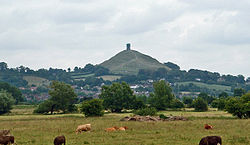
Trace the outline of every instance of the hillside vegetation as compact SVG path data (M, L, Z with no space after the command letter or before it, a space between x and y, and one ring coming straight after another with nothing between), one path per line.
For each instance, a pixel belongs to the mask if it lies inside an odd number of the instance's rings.
M44 78L33 76L23 76L23 79L27 81L29 86L33 85L37 86L41 86L46 85L44 86L49 86L50 81Z
M189 82L177 82L177 84L182 85L186 85L193 84L199 87L206 88L213 90L229 92L231 91L231 87L229 86L222 85L210 84L200 83L202 82L187 81Z
M159 68L164 68L168 70L170 70L170 68L151 57L134 50L124 50L108 60L100 64L102 66L109 69L112 73L117 74L133 75L137 75L140 69L151 70L156 70Z

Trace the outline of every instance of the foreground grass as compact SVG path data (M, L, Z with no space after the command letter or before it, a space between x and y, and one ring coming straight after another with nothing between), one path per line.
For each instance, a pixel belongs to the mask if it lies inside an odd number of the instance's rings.
M123 117L130 114L107 114L103 117L96 117L84 118L84 116L80 114L50 115L20 115L0 116L0 129L10 129L15 138L18 145L48 145L53 144L54 137L62 134L66 136L67 145L81 145L85 144L98 145L129 145L133 144L140 145L197 145L202 137L209 135L217 135L222 136L223 142L224 145L246 145L250 144L250 120L245 119L245 120L236 119L224 112L220 111L213 111L202 113L196 112L174 111L164 111L163 113L169 115L169 114L187 116L193 118L188 121L156 122L124 122L118 121ZM74 131L79 124L92 123L92 131L76 135ZM113 126L128 126L129 130L122 132L120 131L108 133L104 131L105 128ZM214 130L204 130L202 126L206 123L214 125Z

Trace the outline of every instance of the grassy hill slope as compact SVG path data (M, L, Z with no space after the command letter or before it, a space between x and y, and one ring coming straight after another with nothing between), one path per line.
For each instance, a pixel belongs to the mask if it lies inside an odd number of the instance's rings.
M33 76L24 76L23 79L27 81L29 86L33 85L38 86L43 86L41 85L49 86L50 82L49 80L39 77Z
M220 85L213 84L209 84L198 82L188 81L190 82L179 82L176 84L181 85L186 85L191 84L191 83L195 85L203 88L207 88L213 90L222 91L229 92L231 91L231 87L230 86Z
M161 63L155 59L147 55L145 55L137 51L131 50L124 50L108 60L100 64L102 66L109 69L112 73L117 74L136 75L140 69L155 70L159 68L165 68L168 70L170 70L170 68Z

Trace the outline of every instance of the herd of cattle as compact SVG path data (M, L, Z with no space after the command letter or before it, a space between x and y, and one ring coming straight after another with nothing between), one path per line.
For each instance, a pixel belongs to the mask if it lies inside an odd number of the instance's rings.
M14 136L13 136L10 134L10 130L0 130L0 144L4 145L15 144L16 144L14 141ZM222 140L220 136L208 136L203 138L202 138L199 143L199 145L222 145ZM85 124L83 125L79 125L75 131L76 134L89 131L91 130L91 124ZM54 140L54 145L65 145L66 143L66 139L64 135L60 136L57 136ZM105 130L106 132L119 131L124 131L128 129L128 127L126 126L121 127L113 126L115 127L107 128ZM210 125L206 124L204 126L205 129L212 129L214 128Z

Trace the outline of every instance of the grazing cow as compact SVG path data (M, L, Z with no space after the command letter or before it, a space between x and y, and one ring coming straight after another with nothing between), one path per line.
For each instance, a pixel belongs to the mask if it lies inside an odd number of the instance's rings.
M10 130L0 130L0 136L5 136L10 135Z
M76 130L76 132L75 130L76 134L81 133L83 131L90 131L91 129L91 124L85 124L83 125L79 125Z
M120 127L119 130L124 131L128 129L128 127L126 126L122 127Z
M7 145L11 143L12 144L14 144L14 136L0 136L0 144ZM16 143L15 142L15 144L16 144Z
M205 129L212 129L213 127L213 126L206 124L204 126Z
M115 131L119 129L118 127L114 126L115 127L107 128L105 130L106 132L110 132Z
M222 140L220 136L208 136L203 138L200 140L200 141L199 145L222 145Z
M54 140L54 145L60 145L64 144L65 145L66 141L65 136L63 135L61 136L57 136Z

